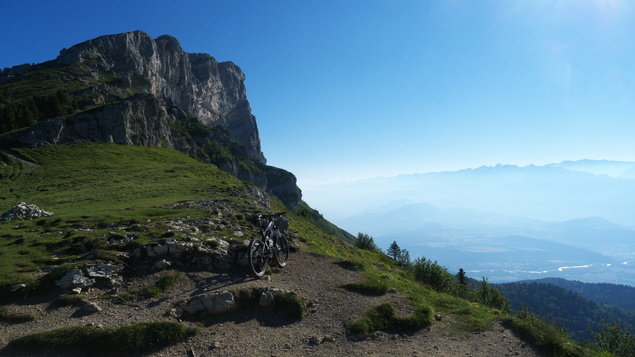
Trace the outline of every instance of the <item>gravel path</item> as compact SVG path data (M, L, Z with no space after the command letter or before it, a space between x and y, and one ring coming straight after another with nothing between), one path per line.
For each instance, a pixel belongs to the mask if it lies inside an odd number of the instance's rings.
M238 290L247 287L270 287L288 289L311 302L305 318L299 321L280 316L279 310L255 309L239 310L228 315L215 317L207 323L183 321L188 325L199 327L200 334L183 343L144 355L147 356L394 356L541 356L507 330L499 325L492 330L466 336L457 336L450 332L451 317L447 317L426 329L410 335L378 333L363 341L352 341L345 334L345 324L356 319L366 311L385 301L392 302L402 313L409 313L409 304L405 296L393 292L380 297L356 294L341 287L345 283L363 281L363 274L344 269L329 258L301 251L291 255L289 265L268 278L254 279L245 271L239 273L223 274L208 272L192 272L183 274L177 285L165 297L124 304L115 304L103 298L104 292L97 289L82 293L85 299L95 302L102 308L101 312L85 316L77 316L77 307L50 309L51 296L22 301L4 307L9 311L35 314L37 320L16 324L0 323L0 356L53 356L76 357L84 354L67 352L53 352L26 354L6 347L11 340L28 333L75 325L93 325L107 327L116 327L137 322L171 320L164 315L176 302L207 291ZM129 286L147 286L167 272L160 272L147 276L126 281Z

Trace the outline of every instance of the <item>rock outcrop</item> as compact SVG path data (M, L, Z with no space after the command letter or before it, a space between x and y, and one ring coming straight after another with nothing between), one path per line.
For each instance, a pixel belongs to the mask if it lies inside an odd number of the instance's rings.
M228 130L232 139L246 147L250 157L263 164L267 161L261 151L257 125L248 103L244 84L245 76L241 69L231 62L218 62L209 54L187 53L182 50L179 42L173 37L165 35L154 39L142 31L102 36L61 51L55 63L66 66L84 64L96 75L100 72L115 74L114 85L121 90L132 89L150 94L165 101L166 107L176 107L210 127L220 126ZM107 86L104 91L109 92Z
M24 202L20 202L15 206L8 211L4 213L0 216L0 221L19 220L29 220L46 216L52 215L53 213L45 211L35 205Z

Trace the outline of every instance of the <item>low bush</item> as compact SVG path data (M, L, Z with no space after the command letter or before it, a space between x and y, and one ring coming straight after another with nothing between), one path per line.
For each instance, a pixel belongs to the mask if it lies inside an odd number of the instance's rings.
M635 356L635 334L632 327L623 327L616 323L610 324L604 321L601 321L601 327L600 331L593 333L594 342L592 343L592 347L598 351L602 351L610 353L615 356L624 357L631 356Z
M381 251L374 241L373 237L369 236L368 234L362 233L360 232L356 238L354 240L354 246L361 249L368 250L372 252L381 253Z
M392 328L406 330L417 330L427 326L431 325L434 317L434 313L432 308L428 306L423 306L417 309L414 314L404 317L396 316L394 304L389 303L384 303L366 312L364 316L350 325L348 331L353 334L368 334L377 331L386 330Z

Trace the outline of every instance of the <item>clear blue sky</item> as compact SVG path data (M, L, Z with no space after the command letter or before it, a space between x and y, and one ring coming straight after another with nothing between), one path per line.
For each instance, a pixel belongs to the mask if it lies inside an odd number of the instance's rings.
M541 164L586 158L635 161L635 0L441 0L437 1L371 0L138 1L68 1L0 0L0 68L26 63L37 63L55 58L60 49L102 35L142 29L155 38L166 33L177 38L185 51L209 53L220 61L234 61L246 74L247 95L259 125L263 150L270 164L295 172L302 188L323 182L503 164Z

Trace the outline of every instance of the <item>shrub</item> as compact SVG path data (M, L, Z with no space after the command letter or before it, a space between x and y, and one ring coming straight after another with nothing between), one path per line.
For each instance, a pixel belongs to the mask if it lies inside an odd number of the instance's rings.
M425 327L431 325L434 318L434 310L429 306L422 306L416 310L414 314L409 316L403 317L395 317L394 322L395 327L396 327L408 330L417 330Z
M413 264L412 267L416 280L430 286L437 291L442 292L450 292L456 284L456 281L453 275L448 272L446 268L438 265L436 261L432 261L425 258L417 258Z
M70 306L78 304L83 301L83 298L79 295L62 295L55 299L55 300L53 304L54 307L61 307Z
M500 310L505 311L509 310L509 300L502 296L500 292L497 288L493 287L487 282L487 278L483 278L479 287L478 294L479 301L483 304Z
M237 292L232 292L235 298L236 304L240 307L247 307L256 306L258 303L260 295L258 289L254 288L250 289L242 289Z
M354 242L354 245L358 248L367 250L378 253L382 251L377 247L377 246L374 241L373 237L369 236L368 234L362 233L358 233L358 235Z

